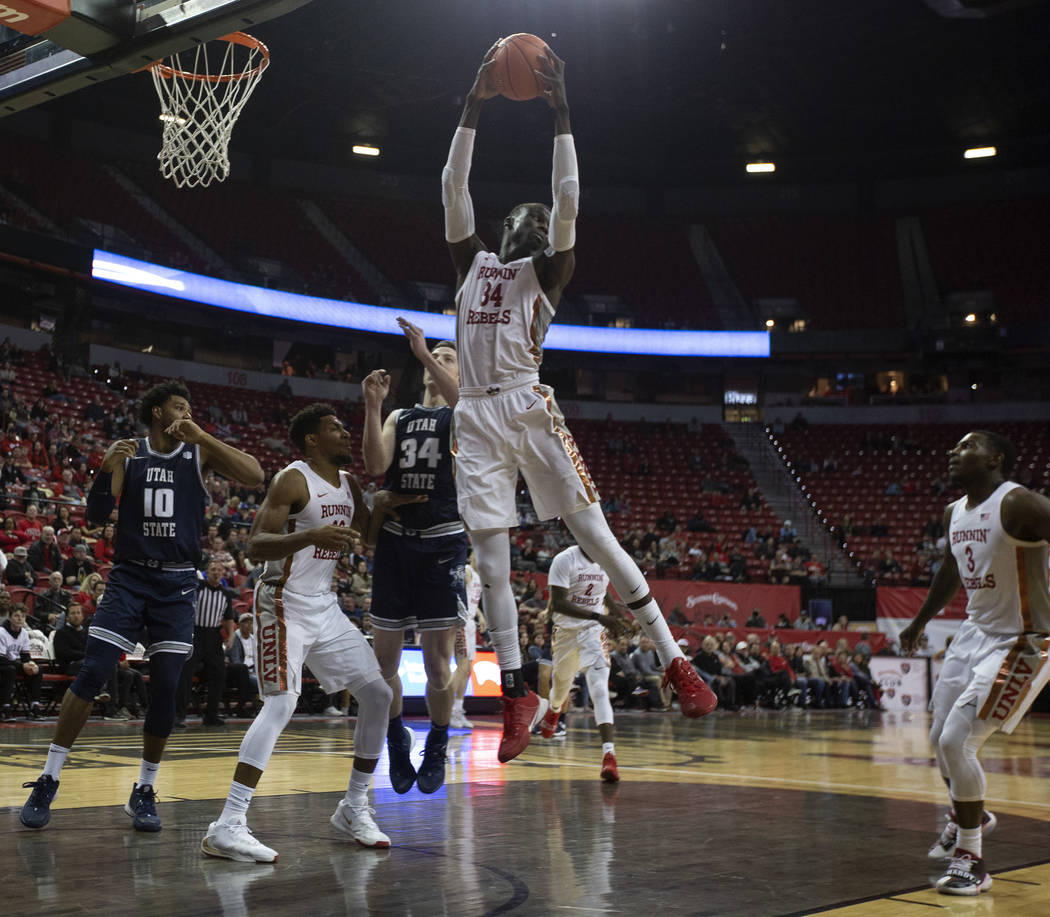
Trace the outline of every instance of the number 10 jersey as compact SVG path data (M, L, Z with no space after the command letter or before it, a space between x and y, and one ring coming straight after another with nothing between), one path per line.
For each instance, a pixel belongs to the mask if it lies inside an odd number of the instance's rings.
M115 561L145 563L151 566L198 565L201 557L201 537L206 507L210 501L201 476L199 446L180 442L172 452L165 454L153 451L147 438L139 439L137 453L126 461L115 535Z

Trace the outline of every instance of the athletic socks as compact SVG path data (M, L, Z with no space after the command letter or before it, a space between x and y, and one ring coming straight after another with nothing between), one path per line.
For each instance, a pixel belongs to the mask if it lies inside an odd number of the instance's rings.
M513 670L505 670L501 671L501 687L503 696L508 697L524 697L528 690L521 673L521 667Z
M503 672L520 670L522 665L516 618L515 618L511 627L504 629L496 629L490 628L488 633L497 657L500 668Z
M146 761L142 758L140 768L140 775L138 781L138 786L142 787L147 786L154 786L156 775L159 770L160 764Z
M228 823L236 821L244 822L255 788L233 781L231 785L226 803L218 820L221 823Z
M651 640L664 668L668 666L673 659L683 654L678 646L658 605L653 599L644 605L631 611L635 619L641 627L645 635Z
M970 829L966 829L959 826L958 831L956 845L956 850L964 850L979 858L982 857L982 831L981 827Z
M354 767L351 772L349 784L345 796L348 805L359 807L368 804L368 791L371 780L373 774L363 772ZM400 717L396 718L400 721Z
M60 772L71 749L51 743L43 771L43 775L49 776L58 781Z
M402 715L398 715L389 719L388 725L387 736L388 742L393 742L396 746L403 742L404 730Z
M614 743L610 742L606 742L602 744L602 752L603 756L610 753L614 753Z

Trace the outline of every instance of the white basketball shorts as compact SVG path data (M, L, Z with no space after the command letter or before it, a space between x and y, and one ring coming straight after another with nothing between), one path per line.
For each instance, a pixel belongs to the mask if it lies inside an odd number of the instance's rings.
M554 671L560 680L571 680L580 671L586 671L593 667L609 667L608 647L603 627L596 623L577 628L558 626L553 627L552 654Z
M946 654L941 673L934 688L930 706L931 711L946 718L953 706L976 705L978 718L991 723L1007 734L1013 731L1044 686L1050 681L1050 665L1047 660L1050 647L1050 637L1042 634L1003 635L986 633L968 619L961 625Z
M262 695L288 692L302 694L302 666L307 665L326 693L332 694L348 688L352 693L382 676L375 654L362 633L340 610L335 594L330 593L314 596L303 596L272 585L259 583L255 593L255 613L258 638L256 667Z
M567 515L599 500L598 493L549 386L533 383L490 395L461 396L455 408L455 432L456 480L459 513L468 529L476 531L514 527L519 524L514 500L519 469L528 485L537 517L541 520Z

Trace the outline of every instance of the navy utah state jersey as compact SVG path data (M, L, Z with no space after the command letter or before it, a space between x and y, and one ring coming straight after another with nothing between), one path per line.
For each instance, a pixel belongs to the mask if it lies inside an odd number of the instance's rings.
M210 501L201 476L199 446L181 443L170 454L161 454L150 448L148 438L140 439L136 455L126 461L115 538L115 561L154 561L167 564L189 563L198 566L201 556L201 536L206 508Z
M405 528L421 530L459 520L451 450L452 408L446 405L430 408L417 404L413 408L401 410L395 424L395 445L394 456L385 479L384 488L402 494L426 494L429 500L425 503L404 505L398 508L399 521Z

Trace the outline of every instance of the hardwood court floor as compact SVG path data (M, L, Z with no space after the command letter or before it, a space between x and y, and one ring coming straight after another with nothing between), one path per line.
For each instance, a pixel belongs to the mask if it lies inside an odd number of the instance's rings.
M1029 717L1013 737L994 736L982 754L989 780L988 804L1000 821L984 847L996 884L978 900L942 897L929 888L939 869L924 854L942 826L944 790L927 748L925 713L788 712L717 715L692 723L675 714L619 714L616 725L621 784L599 783L600 744L591 718L572 714L566 740L534 741L518 760L504 767L494 760L500 729L494 717L478 717L474 731L453 733L447 786L433 796L392 793L381 761L375 789L377 820L395 845L385 853L361 848L327 824L349 776L353 721L295 719L281 740L252 805L249 822L260 839L280 852L279 864L262 866L210 859L199 853L200 837L221 809L246 722L215 729L193 727L172 736L158 786L165 829L155 836L134 833L121 808L138 773L140 724L89 723L64 770L51 824L39 833L22 828L16 815L28 792L20 784L37 777L53 726L4 724L0 729L0 844L3 848L3 914L286 915L591 915L595 914L796 915L824 912L845 917L919 917L936 907L951 915L1037 915L1050 911L1050 720ZM411 719L421 743L425 723Z

